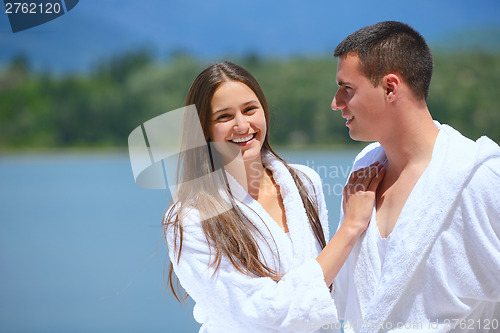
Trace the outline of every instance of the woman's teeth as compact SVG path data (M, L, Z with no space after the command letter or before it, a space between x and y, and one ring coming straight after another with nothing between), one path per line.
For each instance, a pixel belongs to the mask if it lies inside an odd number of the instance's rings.
M246 137L238 138L236 138L229 141L231 141L235 143L241 143L246 142L250 140L255 136L253 134Z

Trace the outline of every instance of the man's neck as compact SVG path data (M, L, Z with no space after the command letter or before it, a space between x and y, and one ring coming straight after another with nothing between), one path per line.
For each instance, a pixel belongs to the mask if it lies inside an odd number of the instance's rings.
M388 135L387 137L380 141L380 142L386 153L390 173L400 173L408 167L417 166L423 164L427 165L430 161L437 136L439 131L435 125L430 114L426 107L425 109L415 110L410 114L404 115Z
M387 157L386 172L376 192L377 225L382 237L388 237L395 226L405 204L415 185L431 161L434 145L438 134L438 130L433 121L427 109L415 110L414 116L410 113L405 114L399 119L393 119L398 128L394 128L387 140L381 140L380 142L385 151ZM404 112L409 110L399 110Z

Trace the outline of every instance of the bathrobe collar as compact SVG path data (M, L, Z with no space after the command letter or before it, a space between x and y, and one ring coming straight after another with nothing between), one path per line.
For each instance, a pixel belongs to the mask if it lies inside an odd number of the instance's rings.
M270 244L283 244L290 243L289 235L293 246L292 266L299 265L306 260L316 256L318 250L314 245L318 243L313 233L301 198L292 176L286 167L282 162L269 152L265 152L262 156L264 167L272 172L272 176L280 191L282 197L289 234L288 236L271 217L258 201L252 198L236 180L236 179L226 172L229 185L232 193L237 202L238 202L254 211L259 217L251 220L256 226L266 237L266 241ZM307 184L307 180L302 177L303 184ZM277 250L276 246L272 246L273 252Z
M384 322L391 313L405 289L411 287L411 280L418 268L420 263L430 251L441 230L451 223L449 216L462 189L469 179L472 172L483 160L480 145L465 137L449 126L436 123L440 130L434 147L430 163L414 187L403 208L390 238L384 263L384 271L381 273L381 265L375 244L378 230L377 225L371 225L368 230L357 243L351 254L358 257L355 263L353 279L358 291L362 316L366 322ZM376 160L382 162L385 157L384 149L380 146L359 160L356 169L372 163ZM477 141L484 146L492 145L483 138Z

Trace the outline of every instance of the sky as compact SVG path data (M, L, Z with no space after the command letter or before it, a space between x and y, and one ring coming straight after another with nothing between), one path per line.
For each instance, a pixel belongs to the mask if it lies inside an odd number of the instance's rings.
M81 0L75 8L59 18L34 28L12 34L6 12L0 13L0 66L9 62L14 55L25 54L35 68L59 71L85 71L100 61L121 53L146 48L160 58L167 58L177 52L189 53L198 58L219 60L227 56L259 55L265 57L320 56L330 55L337 44L350 33L364 26L385 20L398 20L409 24L421 32L431 45L439 45L453 36L456 44L470 30L489 30L482 40L483 45L500 45L500 2L496 0L480 0L476 1L448 0L397 1L385 2L366 0L335 1L321 0L310 1L284 0L268 1L258 0L237 2L228 0L198 1L193 0L179 1L151 0L145 1L123 0Z

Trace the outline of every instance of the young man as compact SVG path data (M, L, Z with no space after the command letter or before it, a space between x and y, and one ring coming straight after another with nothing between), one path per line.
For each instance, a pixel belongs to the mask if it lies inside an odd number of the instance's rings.
M428 46L420 34L406 24L395 22L382 22L356 31L338 45L333 55L338 58L337 81L339 88L332 102L332 109L341 111L352 139L360 141L376 141L365 148L356 158L353 171L377 161L386 164L386 173L377 190L376 201L370 224L364 236L359 239L335 282L335 299L346 331L369 332L400 330L491 332L500 331L500 147L485 136L474 143L449 126L434 122L426 105L433 65L432 56Z

